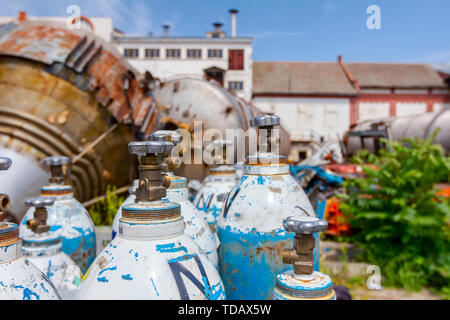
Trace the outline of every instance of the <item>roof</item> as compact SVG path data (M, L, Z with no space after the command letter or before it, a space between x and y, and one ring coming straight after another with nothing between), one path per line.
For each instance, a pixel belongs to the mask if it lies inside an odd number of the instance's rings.
M192 36L185 36L187 37L178 36L174 37L170 36L166 37L152 36L145 36L123 35L113 35L113 42L120 43L179 43L177 42L186 43L240 43L251 44L253 38L249 37L225 37L219 38L200 36L196 37Z
M356 91L350 83L340 65L336 62L253 62L253 95L264 94L288 94L311 95L317 94L322 95L334 95L351 96L356 95Z
M357 80L360 87L363 88L403 88L407 89L428 88L446 88L442 80L436 71L430 66L426 64L406 64L384 63L350 63L344 62L353 77Z

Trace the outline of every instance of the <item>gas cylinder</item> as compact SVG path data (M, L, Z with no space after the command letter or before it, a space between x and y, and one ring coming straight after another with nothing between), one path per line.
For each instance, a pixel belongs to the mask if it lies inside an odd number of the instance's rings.
M315 247L315 239L313 234L326 230L328 225L326 221L310 216L304 215L296 218L289 218L283 221L283 226L287 231L296 233L295 235L292 249L284 249L281 253L283 262L294 265L294 270L289 270L281 274L277 275L274 291L274 299L279 300L336 300L336 296L331 278L327 275L314 270L313 263L313 251Z
M76 291L83 275L80 269L70 257L62 251L62 241L60 236L56 232L50 233L50 226L46 222L48 215L46 207L54 205L55 198L38 197L27 200L25 205L35 207L34 218L27 221L27 226L33 231L33 235L27 235L22 240L22 245L23 255L43 272L44 272L57 289L62 299L74 299L76 295Z
M203 185L196 195L194 201L195 206L202 212L212 231L215 232L215 226L217 222L217 218L222 208L227 195L236 183L235 169L233 165L222 164L210 169L209 175L204 180ZM213 143L214 147L222 148L222 159L215 158L216 162L226 163L226 153L225 151L228 146L232 145L232 142L224 140L215 140Z
M119 225L119 221L122 216L122 207L127 204L134 203L135 199L135 195L138 184L139 179L135 179L132 186L128 189L129 193L128 197L125 199L119 208L115 215L112 226L112 239L114 239L118 232Z
M73 196L72 187L64 182L67 175L68 166L71 162L70 158L63 156L54 156L44 159L44 165L49 167L51 172L51 177L48 185L41 187L41 196L54 198L54 205L48 208L48 218L47 222L50 227L50 233L55 232L62 238L62 249L80 268L82 272L85 272L96 256L96 245L94 224L87 211ZM32 236L33 232L26 227L27 221L33 217L34 212L34 208L30 208L26 213L20 224L20 235L23 237Z
M162 160L172 151L173 143L164 141L146 141L142 142L130 142L129 147L130 153L140 155L138 170L140 175L134 203L123 206L122 217L119 222L119 233L99 255L84 276L80 290L80 299L206 299L217 300L225 298L223 284L217 271L205 255L199 251L198 247L188 235L184 233L185 227L179 204L162 200L166 195L166 188L170 182L162 173Z
M303 215L316 216L313 208L305 193L295 179L289 173L289 166L281 161L285 158L277 154L274 143L278 143L273 128L280 123L280 118L274 114L252 118L250 122L252 126L259 128L259 150L256 155L248 157L244 169L244 174L229 193L222 211L218 219L217 230L221 244L219 248L219 270L229 299L272 299L276 275L287 270L290 266L283 263L278 252L291 243L294 235L283 230L282 221L290 216L297 217ZM318 267L318 253L316 249L314 258Z
M218 270L218 259L217 250L219 242L216 234L211 231L206 221L200 213L189 199L189 192L187 187L186 178L174 175L172 171L176 169L180 166L181 162L176 155L171 154L164 162L164 170L168 179L170 179L170 184L166 192L168 201L180 204L181 208L181 213L186 223L185 233L191 237L194 242L198 245L201 252L205 254ZM182 136L175 131L167 130L159 130L151 135L150 139L154 141L167 141L172 142L175 146L181 144Z
M0 222L0 300L59 300L60 298L56 288L44 273L22 256L22 242L19 237L19 228L17 224L6 222ZM5 194L1 194L0 211L5 212L9 206L9 197ZM0 157L0 170L7 170L11 165L11 160L8 158Z

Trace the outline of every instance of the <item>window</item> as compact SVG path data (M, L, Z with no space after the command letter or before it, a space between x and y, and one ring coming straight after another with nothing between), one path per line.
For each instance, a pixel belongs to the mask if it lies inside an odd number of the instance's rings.
M211 58L222 58L223 55L222 50L223 49L208 49L208 57Z
M228 69L231 70L244 70L244 50L240 49L238 50L229 50L228 53Z
M136 48L124 48L124 56L127 57L131 58L138 57L139 55L139 50Z
M201 58L202 54L201 49L188 49L187 52L187 57L190 58Z
M181 54L181 50L179 49L166 49L166 58L180 58Z
M231 90L235 91L239 91L243 90L243 82L241 81L229 81L228 84L228 89Z
M158 49L145 49L145 57L148 58L158 58L160 55L160 50Z

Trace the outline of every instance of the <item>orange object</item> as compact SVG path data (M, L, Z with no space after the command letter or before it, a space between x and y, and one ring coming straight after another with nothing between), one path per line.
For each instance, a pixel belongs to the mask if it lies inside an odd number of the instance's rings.
M342 213L339 208L339 203L340 201L336 198L327 199L326 207L324 214L324 218L328 223L328 229L324 232L329 235L338 236L347 235L351 234L351 227Z

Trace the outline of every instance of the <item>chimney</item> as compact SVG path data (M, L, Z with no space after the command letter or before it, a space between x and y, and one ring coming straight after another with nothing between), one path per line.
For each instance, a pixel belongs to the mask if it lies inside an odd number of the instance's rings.
M223 25L223 24L219 22L215 22L216 23L213 23L214 28L215 26L215 32L219 33L221 32L221 28Z
M231 15L231 24L230 22L231 28L231 37L234 38L236 37L236 32L237 34L236 27L236 18L238 11L237 9L230 9L229 12Z
M20 11L18 17L18 21L22 21L21 22L26 20L27 18L27 16L26 11Z
M167 25L164 25L162 26L164 31L164 37L168 37L169 35L169 30L170 26L166 24Z

